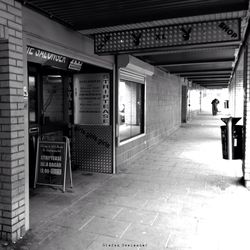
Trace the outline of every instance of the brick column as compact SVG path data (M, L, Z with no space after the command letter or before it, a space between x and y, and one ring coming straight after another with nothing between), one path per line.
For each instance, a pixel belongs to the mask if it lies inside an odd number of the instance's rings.
M243 120L243 108L244 98L243 79L244 74L243 70L244 60L244 56L242 56L239 60L238 66L235 73L235 103L234 116L237 117L241 117Z
M246 188L250 188L250 52L249 50L250 38L248 35L248 37L245 48L245 64L244 71L245 69L244 80L244 92L245 96L244 101L244 129L245 127L244 134L245 139L244 146L244 153L245 155L243 161L243 171L245 183Z
M14 242L24 234L25 217L24 186L25 182L24 169L24 109L23 86L23 51L22 28L22 5L14 0L0 0L0 235L1 239L5 239Z

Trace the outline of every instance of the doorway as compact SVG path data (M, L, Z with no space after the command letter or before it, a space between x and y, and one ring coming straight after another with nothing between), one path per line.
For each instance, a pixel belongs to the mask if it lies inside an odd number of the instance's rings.
M39 137L43 139L50 138L54 138L66 136L71 136L71 131L73 114L72 107L73 107L72 100L72 89L72 82L73 74L69 72L64 71L50 67L43 67L40 64L28 63L28 79L29 101L29 173L30 171L29 177L30 187L33 187L34 183L36 161L37 141Z
M30 188L34 187L36 161L37 143L39 137L42 140L47 140L53 138L61 138L66 136L70 139L71 157L71 163L73 170L79 169L83 171L107 173L113 173L114 169L113 140L113 118L112 114L113 107L112 102L113 98L112 91L112 72L92 65L84 65L84 73L60 69L31 62L28 62L28 68L29 112L29 176Z

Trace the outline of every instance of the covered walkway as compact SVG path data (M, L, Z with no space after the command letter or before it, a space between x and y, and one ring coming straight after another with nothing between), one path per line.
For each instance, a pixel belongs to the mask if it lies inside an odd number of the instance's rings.
M182 250L234 250L238 249L245 250L249 249L250 193L241 184L241 164L239 160L234 161L222 160L220 133L220 125L223 125L219 116L213 117L207 114L201 114L191 122L184 125L162 143L145 152L143 156L128 167L121 169L118 174L114 175L80 173L74 172L75 187L64 194L57 190L38 188L31 198L31 229L24 239L17 244L14 249L33 250L79 250L126 249L159 250L163 249ZM2 249L13 249L12 245Z

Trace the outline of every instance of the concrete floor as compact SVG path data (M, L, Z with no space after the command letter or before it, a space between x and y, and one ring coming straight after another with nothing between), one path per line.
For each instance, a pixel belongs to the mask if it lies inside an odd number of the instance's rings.
M222 159L220 135L220 128L223 124L219 116L213 117L209 115L203 114L181 127L165 141L145 152L143 156L128 167L120 169L119 173L115 175L93 174L74 172L74 189L63 194L60 190L54 190L40 187L31 195L31 230L24 238L14 246L3 247L3 249L38 250L104 250L123 249L158 250L164 249L175 250L250 250L249 230L250 222L250 193L241 184L241 160L230 161Z

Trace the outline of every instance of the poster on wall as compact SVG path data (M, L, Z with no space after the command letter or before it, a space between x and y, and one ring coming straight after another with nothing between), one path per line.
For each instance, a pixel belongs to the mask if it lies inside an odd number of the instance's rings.
M110 90L110 77L108 73L97 73L95 74L78 74L74 75L74 124L91 125L110 125Z

